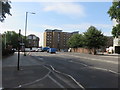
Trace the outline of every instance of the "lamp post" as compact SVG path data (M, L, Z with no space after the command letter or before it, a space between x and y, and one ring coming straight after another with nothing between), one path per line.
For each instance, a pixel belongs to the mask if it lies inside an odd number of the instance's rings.
M32 14L36 14L32 12L26 12L26 16L25 23L25 36L24 49L24 56L26 56L25 50L26 42L26 35L27 27L27 23L28 13Z

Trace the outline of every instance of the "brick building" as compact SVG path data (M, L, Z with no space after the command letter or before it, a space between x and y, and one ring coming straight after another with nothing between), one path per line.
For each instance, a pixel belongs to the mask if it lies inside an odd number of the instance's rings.
M48 47L60 49L67 49L68 48L67 43L67 42L72 35L74 34L78 34L80 32L77 32L79 31L70 33L68 32L62 32L62 30L53 29L55 30L46 29L44 33L44 47Z
M29 48L35 47L39 47L39 37L38 37L33 34L31 34L27 36L28 43L27 46Z

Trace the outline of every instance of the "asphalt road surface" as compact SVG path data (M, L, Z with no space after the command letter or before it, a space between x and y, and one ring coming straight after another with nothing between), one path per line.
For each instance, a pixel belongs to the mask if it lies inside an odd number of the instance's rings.
M118 75L119 77L118 65L119 57L117 56L97 55L82 54L78 53L62 52L57 52L56 54L52 54L45 52L29 52L27 56L23 56L23 52L22 54L21 52L20 65L21 70L19 71L16 70L17 64L17 53L14 54L14 55L4 59L2 63L3 73L2 72L3 78L3 88L83 88L81 89L90 88L118 88Z
M118 69L118 62L119 58L118 56L114 56L96 55L83 54L77 53L61 52L55 53L57 54L52 54L45 52L31 52L30 55L38 61L42 61L47 65L51 66L53 69L64 74L66 74L72 76L82 87L87 88L118 88L118 78L119 74Z
M2 88L7 89L5 88L10 88L12 90L18 88L37 88L41 89L42 88L79 88L80 90L84 90L84 87L83 87L71 76L60 72L55 70L51 65L47 65L46 62L43 61L38 59L35 59L35 57L32 57L28 55L29 54L28 52L26 57L25 55L24 57L23 53L21 53L20 58L20 70L17 70L17 53L14 54L14 55L4 58L3 57L2 64ZM36 54L37 53L33 53L31 54Z

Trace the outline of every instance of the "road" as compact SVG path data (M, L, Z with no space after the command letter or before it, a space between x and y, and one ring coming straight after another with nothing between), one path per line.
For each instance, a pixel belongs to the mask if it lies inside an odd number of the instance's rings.
M96 55L92 55L84 54L63 52L55 54L51 54L44 52L33 52L35 53L31 53L31 56L38 60L45 62L46 65L50 65L56 70L65 74L70 75L85 88L117 88L118 86L118 56L112 56Z
M46 88L83 88L81 89L88 88L118 88L118 75L119 77L118 68L118 56L95 55L83 54L78 53L60 52L55 53L57 54L52 54L45 52L29 52L27 56L23 56L23 55L21 52L20 67L22 69L24 69L19 71L16 70L17 64L17 53L16 53L12 56L8 58L5 58L2 63L3 71L3 84L4 88L17 88Z
M5 88L10 88L11 90L15 88L80 88L81 90L85 90L84 89L74 78L69 75L64 74L55 70L54 69L52 66L48 65L43 61L38 59L38 60L28 55L30 53L27 53L27 56L24 56L22 52L20 55L20 70L17 70L17 53L15 53L15 54L5 58L3 58L2 63L2 88L7 89ZM33 54L35 54L34 52Z

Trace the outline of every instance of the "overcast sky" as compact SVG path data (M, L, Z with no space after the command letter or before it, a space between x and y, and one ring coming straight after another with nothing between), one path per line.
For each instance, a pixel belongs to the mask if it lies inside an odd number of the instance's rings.
M40 2L34 1L36 2L31 2L25 1L27 2L12 2L11 4L12 8L11 10L12 16L7 16L7 17L3 23L0 23L0 32L9 31L14 31L18 32L20 28L22 31L23 36L25 31L24 29L25 25L25 12L33 12L37 14L32 14L28 13L28 22L27 35L30 34L34 34L39 37L40 37L40 45L44 44L43 43L43 33L45 29L60 29L64 31L65 32L69 32L78 31L81 33L85 32L88 28L88 27L92 25L96 27L96 28L100 30L106 35L110 36L113 24L113 23L110 19L109 15L107 13L108 10L112 4L112 2Z

